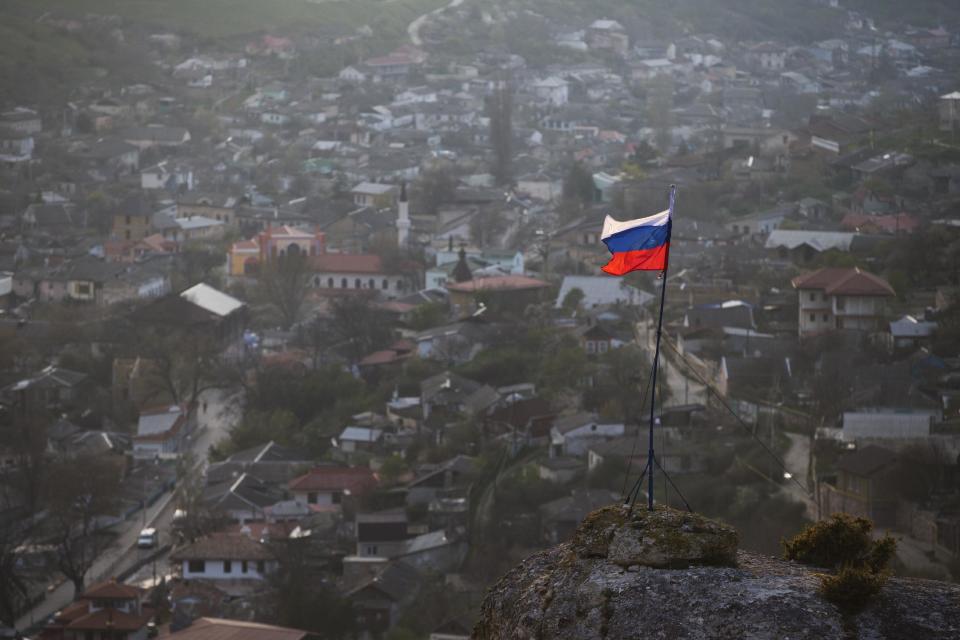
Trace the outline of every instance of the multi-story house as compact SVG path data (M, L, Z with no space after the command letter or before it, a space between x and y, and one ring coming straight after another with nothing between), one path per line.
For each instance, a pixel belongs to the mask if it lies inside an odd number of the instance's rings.
M872 331L883 329L887 313L887 302L897 294L886 280L857 268L825 268L793 278L792 284L797 291L799 304L798 331L800 337L808 336L839 329L848 329Z
M953 132L960 129L960 91L956 91L941 97L938 104L940 119L940 131Z

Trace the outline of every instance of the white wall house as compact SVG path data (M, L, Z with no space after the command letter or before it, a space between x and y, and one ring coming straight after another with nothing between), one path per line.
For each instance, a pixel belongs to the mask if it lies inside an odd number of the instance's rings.
M216 534L202 538L175 551L171 556L171 560L180 568L181 576L184 580L205 580L223 582L261 581L277 568L278 564L268 546L243 533L237 534Z
M624 423L601 423L595 415L581 414L557 420L551 429L550 436L551 443L550 452L550 457L565 456L581 456L586 454L590 446L600 441L624 436L625 430Z

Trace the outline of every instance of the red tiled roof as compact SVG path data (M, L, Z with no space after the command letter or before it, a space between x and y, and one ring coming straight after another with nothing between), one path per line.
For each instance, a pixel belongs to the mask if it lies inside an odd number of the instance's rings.
M363 358L358 364L361 366L373 366L390 364L409 357L411 353L417 346L408 340L399 340L386 349L374 352Z
M192 560L264 560L273 559L273 555L268 547L260 542L244 534L230 534L220 533L207 536L175 551L170 557L173 561Z
M374 366L390 364L406 358L410 354L402 354L390 349L371 353L358 362L358 366Z
M363 254L337 254L329 253L311 257L311 265L315 271L325 273L362 274L384 274L381 258L377 255Z
M307 632L294 629L230 619L201 618L195 621L188 627L170 635L170 638L180 640L302 640L308 636Z
M93 585L86 589L83 594L83 598L94 599L134 599L140 596L142 592L140 588L120 583L115 580L110 580Z
M153 610L145 609L142 615L133 615L117 609L105 608L81 617L68 624L66 628L70 630L104 630L111 629L115 631L134 632L140 630L149 623L153 615Z
M290 481L289 486L290 491L338 491L349 490L351 494L355 495L363 493L377 485L378 481L376 475L367 467L317 467L305 474Z
M244 240L236 242L232 246L232 250L237 251L247 250L248 251L255 250L259 250L259 244L254 240Z
M894 215L885 215L877 216L865 214L848 213L841 222L841 226L849 230L856 230L864 227L868 228L873 227L888 233L911 233L919 227L920 223L918 219L908 214L902 213Z
M448 284L446 288L450 291L466 292L489 291L524 290L546 288L550 286L547 282L521 275L507 275L484 278L479 278L459 283Z
M276 227L269 227L266 232L269 237L278 238L288 237L311 238L315 238L315 233L311 231L301 229L288 225L283 225Z
M873 274L863 271L858 268L825 268L817 271L799 276L791 280L795 289L810 289L821 290L830 295L867 296L893 296L897 294L887 281Z

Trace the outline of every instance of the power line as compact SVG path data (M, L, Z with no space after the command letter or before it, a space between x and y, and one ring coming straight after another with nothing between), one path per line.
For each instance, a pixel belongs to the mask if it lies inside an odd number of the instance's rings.
M629 497L626 491L630 473L632 468L632 462L636 452L636 447L640 437L640 426L638 421L638 427L636 432L628 461L627 468L624 476L624 480L621 492L622 497L629 502ZM646 405L646 399L652 380L652 376L648 376L641 399L641 403L639 410L641 413ZM646 471L646 467L640 477L642 478ZM634 491L631 488L631 493Z
M686 357L677 350L668 339L666 342L668 346L680 359L686 366L688 370L705 388L708 392L713 394L720 402L723 406L736 420L744 429L782 469L787 474L784 476L791 480L804 491L805 495L809 496L811 492L804 484L800 483L798 479L788 470L784 461L755 434L753 430L726 401L713 386L708 383L696 370Z

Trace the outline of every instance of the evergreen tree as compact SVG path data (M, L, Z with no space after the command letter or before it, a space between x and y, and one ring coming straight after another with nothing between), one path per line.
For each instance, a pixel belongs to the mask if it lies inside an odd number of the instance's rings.
M487 111L490 122L490 138L494 156L493 163L493 173L497 184L503 186L509 186L513 181L512 168L512 144L513 140L512 115L512 107L513 101L512 88L507 81L501 81L491 97L487 100Z

